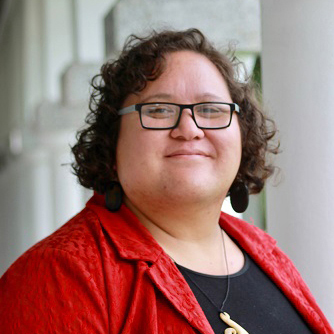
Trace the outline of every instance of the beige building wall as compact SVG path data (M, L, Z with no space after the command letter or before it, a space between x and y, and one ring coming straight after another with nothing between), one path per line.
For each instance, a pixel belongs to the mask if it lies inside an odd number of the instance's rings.
M277 164L281 169L281 183L276 187L269 185L267 189L267 218L268 230L282 248L292 259L306 281L329 320L334 324L334 286L333 282L334 270L334 228L333 219L334 197L334 98L334 22L333 18L334 2L323 0L315 2L311 0L277 1L273 0L261 1L262 17L263 91L265 104L274 114L280 130L282 152L277 159Z

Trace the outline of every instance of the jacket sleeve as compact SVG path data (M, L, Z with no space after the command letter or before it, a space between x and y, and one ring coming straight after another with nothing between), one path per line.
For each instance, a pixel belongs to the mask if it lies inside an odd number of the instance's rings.
M13 264L0 280L0 313L1 333L5 334L34 333L108 333L108 316L102 275L91 269L96 268L97 264L92 265L87 259L83 259L70 254L66 251L53 248L35 250L25 254Z

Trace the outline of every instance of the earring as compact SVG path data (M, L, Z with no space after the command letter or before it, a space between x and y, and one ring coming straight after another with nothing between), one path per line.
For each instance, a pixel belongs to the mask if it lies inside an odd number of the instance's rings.
M232 207L237 213L242 213L247 209L249 202L249 193L247 185L243 182L241 181L237 181L231 186L229 194L230 194L230 199Z
M123 191L121 186L119 182L113 180L105 193L105 200L107 209L112 212L115 212L119 210L122 204L123 195Z

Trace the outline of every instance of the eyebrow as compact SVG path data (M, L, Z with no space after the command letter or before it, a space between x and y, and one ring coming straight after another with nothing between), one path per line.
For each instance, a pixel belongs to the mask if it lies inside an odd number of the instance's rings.
M226 101L228 99L231 99L230 96L226 99L227 98L221 98L223 97L213 94L209 93L205 93L199 96L202 99L206 99L208 100L206 101L211 100L215 102L222 101Z
M154 100L158 99L162 100L166 99L168 100L172 99L172 96L169 94L163 93L160 93L156 94L150 95L145 98L141 101L143 103Z
M160 100L166 100L168 101L173 100L173 96L169 94L165 93L158 93L156 94L150 95L145 98L140 102L144 103L149 101ZM210 100L214 102L223 101L227 99L222 99L222 98L216 95L209 93L205 93L200 95L195 99L200 100L201 100L204 102L209 102Z

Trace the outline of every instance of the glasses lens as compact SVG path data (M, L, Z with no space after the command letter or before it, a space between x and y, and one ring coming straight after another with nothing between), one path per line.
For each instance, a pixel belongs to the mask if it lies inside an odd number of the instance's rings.
M230 105L226 104L212 103L206 103L204 104L199 104L194 107L194 112L196 121L199 127L208 128L217 128L226 127L230 124L231 114L231 110Z
M142 123L144 127L160 129L173 127L176 124L180 110L179 106L168 104L145 104L147 105L142 105L141 112Z

